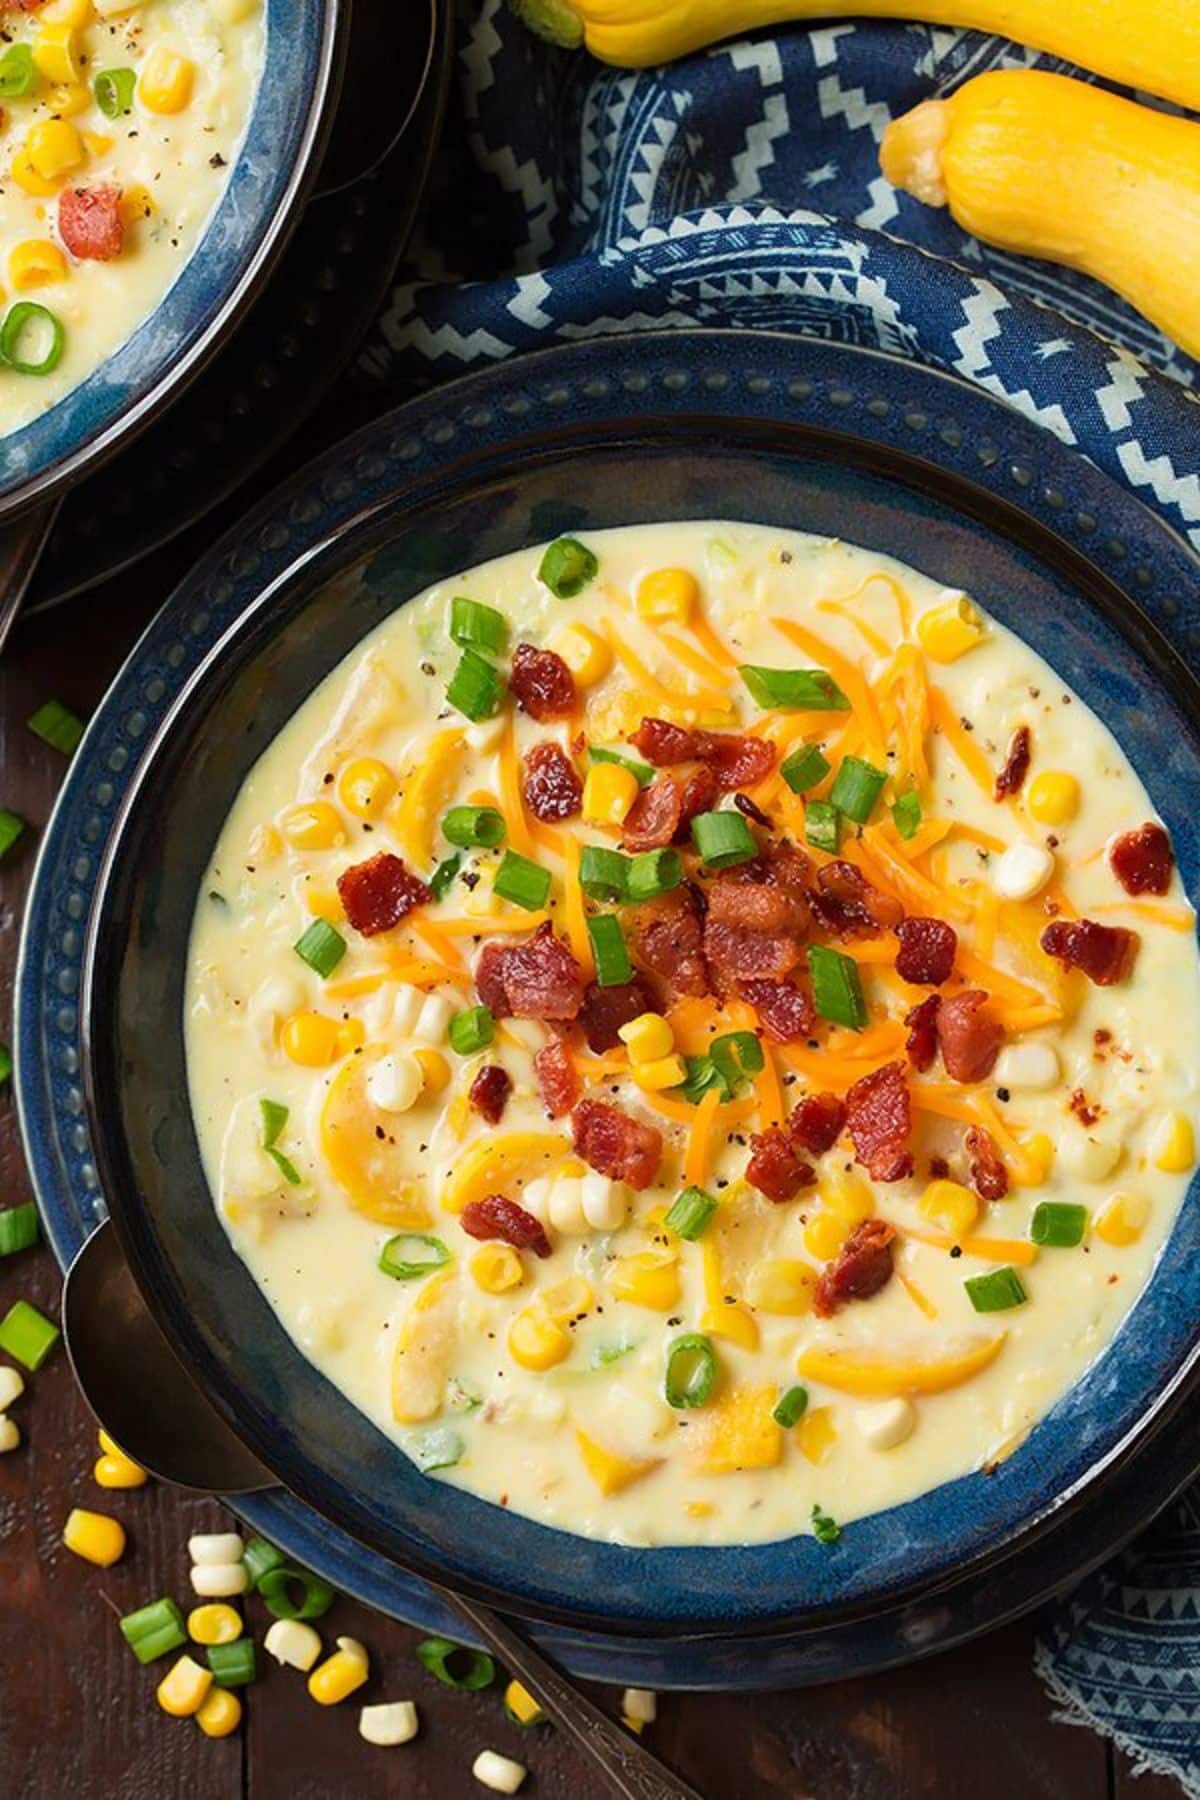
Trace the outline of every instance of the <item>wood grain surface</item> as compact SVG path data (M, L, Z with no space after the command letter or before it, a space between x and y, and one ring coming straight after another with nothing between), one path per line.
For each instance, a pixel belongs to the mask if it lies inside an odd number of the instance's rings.
M469 1774L479 1748L492 1747L529 1765L529 1800L602 1800L607 1788L564 1741L546 1727L523 1732L504 1719L497 1689L463 1696L441 1687L413 1659L417 1632L341 1599L321 1630L360 1637L373 1657L371 1685L344 1706L323 1710L307 1697L300 1674L270 1665L249 1693L243 1729L218 1743L154 1705L157 1671L139 1666L116 1630L115 1615L167 1593L188 1605L186 1537L230 1518L216 1503L153 1484L131 1494L104 1494L91 1479L96 1431L59 1350L13 1409L26 1442L0 1461L0 1800L376 1800L463 1800L486 1793ZM1134 1783L1127 1762L1093 1733L1058 1723L1032 1668L1033 1625L1028 1620L948 1655L887 1676L795 1692L753 1696L664 1696L648 1741L710 1800L914 1800L969 1795L971 1800L1179 1800L1175 1784L1149 1776ZM39 702L54 696L84 714L94 706L138 631L215 530L210 527L66 608L22 624L0 667L0 803L22 813L33 829L0 868L0 1037L11 1040L8 1018L23 897L65 763L23 725ZM113 1511L127 1526L130 1547L121 1563L107 1572L83 1563L61 1548L61 1525L73 1504ZM422 1715L420 1738L402 1749L373 1749L356 1735L359 1703L412 1697ZM20 1295L55 1313L60 1281L45 1248L0 1262L0 1314ZM10 1096L0 1096L0 1204L15 1204L30 1194ZM255 1600L247 1610L261 1640L263 1611Z

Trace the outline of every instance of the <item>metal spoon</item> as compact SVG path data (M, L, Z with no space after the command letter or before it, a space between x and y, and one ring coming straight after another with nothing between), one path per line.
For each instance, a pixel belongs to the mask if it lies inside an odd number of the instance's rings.
M179 1361L146 1306L130 1274L111 1222L104 1222L87 1241L68 1272L63 1299L64 1336L74 1373L89 1406L121 1448L161 1480L219 1495L249 1493L278 1485L275 1477L228 1428ZM619 1726L586 1696L520 1631L487 1607L422 1576L427 1585L468 1623L487 1647L535 1694L547 1713L602 1768L611 1792L625 1800L703 1800L703 1796L671 1772L633 1736Z

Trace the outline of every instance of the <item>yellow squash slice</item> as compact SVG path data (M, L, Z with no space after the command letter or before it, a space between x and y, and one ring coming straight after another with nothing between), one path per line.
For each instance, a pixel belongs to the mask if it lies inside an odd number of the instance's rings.
M376 1045L348 1058L331 1083L320 1116L320 1146L328 1168L353 1209L375 1222L401 1229L423 1229L431 1218L422 1194L422 1180L409 1164L405 1146L412 1140L411 1128L399 1127L395 1116L380 1112L368 1097L366 1081L372 1061L385 1052L385 1047Z
M801 1352L797 1360L797 1373L829 1387L863 1397L889 1397L917 1393L939 1393L958 1386L983 1370L998 1356L1008 1335L1002 1332L993 1338L979 1339L944 1357L924 1360L917 1356L890 1356L866 1350L813 1347Z
M513 1132L483 1138L470 1147L451 1171L442 1192L441 1202L446 1211L458 1214L471 1202L501 1190L518 1180L525 1181L547 1174L559 1164L569 1149L568 1140L559 1133Z
M392 1414L399 1423L415 1423L431 1419L441 1410L450 1363L457 1344L457 1270L451 1266L429 1277L417 1296L399 1332L393 1355L391 1393Z

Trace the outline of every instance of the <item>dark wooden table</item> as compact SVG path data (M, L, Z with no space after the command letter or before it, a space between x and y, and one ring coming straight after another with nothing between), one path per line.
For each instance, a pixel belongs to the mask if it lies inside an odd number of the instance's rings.
M169 1719L155 1705L156 1670L140 1668L122 1641L113 1616L168 1592L188 1603L187 1536L234 1522L214 1502L153 1484L129 1494L106 1494L92 1482L96 1430L59 1350L13 1409L26 1440L17 1452L0 1458L0 1800L236 1800L366 1800L400 1793L414 1800L458 1800L486 1792L469 1775L474 1755L486 1745L518 1758L532 1770L522 1792L534 1800L601 1800L606 1787L564 1741L546 1728L522 1733L502 1716L498 1690L471 1697L442 1689L413 1659L420 1633L341 1600L323 1623L323 1635L351 1634L370 1647L371 1685L340 1708L312 1704L297 1672L271 1666L249 1694L244 1727L231 1739L209 1742L191 1722ZM1032 1669L1033 1625L1022 1622L961 1651L886 1676L797 1692L750 1696L664 1696L649 1742L710 1799L900 1800L970 1794L972 1800L1179 1800L1176 1785L1150 1776L1133 1783L1127 1761L1091 1732L1059 1724ZM36 704L55 696L85 715L99 698L139 629L215 531L210 527L72 605L23 624L0 666L0 803L21 813L34 829L0 868L0 1036L6 1040L20 918L40 828L48 818L64 764L23 725ZM130 1535L125 1559L107 1572L81 1562L60 1546L62 1523L76 1504L120 1515ZM356 1735L359 1701L414 1698L423 1720L419 1740L400 1749L373 1749ZM0 1263L0 1314L20 1295L55 1313L60 1284L51 1254L42 1248ZM18 1203L30 1194L10 1095L0 1096L0 1204ZM261 1607L248 1608L261 1639Z

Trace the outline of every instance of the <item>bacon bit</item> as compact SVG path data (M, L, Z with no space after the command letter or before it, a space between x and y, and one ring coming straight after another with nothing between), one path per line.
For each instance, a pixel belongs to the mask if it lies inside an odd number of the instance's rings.
M679 787L673 777L664 774L659 776L638 794L625 819L622 829L623 848L635 853L668 845L673 841L680 826L681 812L681 796Z
M1078 967L1095 985L1110 986L1125 980L1132 971L1140 942L1138 934L1122 927L1107 927L1085 918L1074 922L1056 921L1047 927L1040 940L1041 948L1069 968Z
M906 1042L906 1053L913 1067L919 1072L925 1073L932 1065L938 1048L937 1020L942 998L935 993L924 1000L906 1014L904 1022L910 1032Z
M540 650L526 643L519 643L514 650L509 681L510 688L521 710L540 722L568 716L575 710L577 699L575 683L568 665L557 653L549 650Z
M792 1043L803 1041L810 1036L815 1026L816 1016L810 995L805 989L789 981L761 979L742 982L741 995L755 1010L764 1035L775 1042Z
M777 753L775 745L766 739L698 729L686 729L659 718L645 717L631 740L641 755L658 768L690 761L700 761L712 771L720 788L725 790L756 785L774 769Z
M680 811L679 822L672 841L677 844L686 844L690 842L690 824L694 817L713 808L717 800L720 790L714 772L705 765L700 765L686 776L680 790Z
M1006 1166L1000 1157L993 1139L983 1127L973 1126L966 1131L964 1143L968 1154L971 1180L977 1194L986 1202L1002 1200L1009 1191L1009 1174Z
M534 1069L540 1088L543 1105L548 1117L556 1120L570 1112L580 1096L581 1084L567 1044L558 1038L538 1051L534 1058Z
M787 1126L774 1126L761 1133L753 1134L750 1139L751 1155L745 1171L745 1179L768 1199L777 1204L788 1202L804 1187L812 1185L816 1179L816 1171L799 1154Z
M1169 891L1174 864L1172 846L1166 830L1157 822L1150 822L1116 838L1109 847L1108 856L1114 875L1127 893L1134 896L1146 893L1162 896Z
M910 917L901 921L897 928L899 947L895 963L896 973L906 982L916 985L940 986L948 980L953 971L958 936L953 927L940 919L923 917Z
M350 925L363 936L372 936L394 928L410 911L432 899L432 892L425 882L408 870L402 859L389 852L381 852L365 861L347 868L337 880L337 890Z
M595 1170L638 1191L652 1185L660 1168L663 1139L658 1129L631 1118L612 1105L584 1099L576 1106L572 1115L573 1142L576 1153Z
M583 1004L583 974L569 947L555 936L551 922L546 920L527 942L516 944L487 944L476 963L475 978L480 999L497 1018L512 1017L557 1021L574 1020Z
M477 1240L501 1240L519 1249L530 1249L541 1259L551 1255L551 1246L544 1227L537 1218L517 1203L501 1195L493 1195L469 1203L460 1215L460 1224L466 1233Z
M471 1085L468 1096L470 1105L490 1124L497 1124L502 1116L512 1089L512 1081L506 1070L497 1063L481 1069Z
M874 1180L889 1182L903 1179L913 1172L913 1159L909 1145L912 1129L912 1104L903 1064L891 1062L863 1077L851 1087L845 1098L847 1121L858 1161L864 1165Z
M700 900L693 888L686 885L626 910L624 919L632 953L644 970L664 983L672 999L680 996L703 997L711 990L704 958Z
M620 1042L619 1029L645 1012L657 1012L659 1008L645 984L636 979L629 983L604 987L594 983L588 984L578 1021L583 1029L589 1049L598 1056L617 1047Z
M989 1008L990 997L984 990L972 989L943 1000L937 1016L937 1034L945 1069L954 1080L967 1084L979 1082L990 1074L1005 1038L1005 1027Z
M100 184L93 187L67 187L60 192L58 210L59 234L66 248L79 260L112 260L120 256L123 247L124 229L120 214L121 187L115 184Z
M1028 725L1019 725L1010 742L1005 762L996 779L994 797L997 802L1016 795L1021 791L1030 766L1032 739Z
M536 818L544 822L562 821L580 813L583 789L578 773L558 743L548 740L534 745L525 755L522 790L525 805Z
M1091 1102L1083 1089L1076 1088L1071 1094L1068 1105L1070 1111L1084 1127L1094 1125L1103 1114L1104 1108L1098 1103Z
M824 866L817 874L817 888L809 897L813 914L819 924L840 938L849 939L861 935L873 936L884 930L895 930L905 915L900 901L880 892L867 882L855 865L844 861L835 861Z
M819 1092L804 1096L793 1110L788 1120L788 1130L793 1142L800 1145L814 1155L820 1155L832 1148L846 1123L847 1109L844 1101L832 1093Z
M755 860L718 877L707 890L708 910L704 932L704 951L709 960L724 976L739 981L762 979L780 981L794 970L802 959L802 945L809 923L807 880L811 865L803 854L786 846L769 849Z
M870 1299L886 1285L894 1272L894 1252L895 1228L882 1219L863 1220L851 1234L834 1261L825 1268L814 1291L813 1310L820 1317L830 1317L849 1301Z

